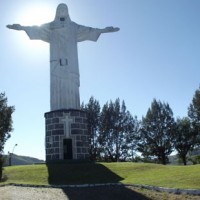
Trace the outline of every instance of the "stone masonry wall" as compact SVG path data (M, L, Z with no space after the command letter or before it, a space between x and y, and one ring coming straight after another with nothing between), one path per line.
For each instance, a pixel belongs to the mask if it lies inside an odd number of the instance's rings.
M88 138L87 123L86 114L84 111L78 110L56 110L58 111L53 111L46 113L45 113L46 135L45 139L46 153L46 161L60 160L64 160L64 156L63 141L65 139L72 139L72 152L73 158L71 159L88 159L89 157L89 145Z

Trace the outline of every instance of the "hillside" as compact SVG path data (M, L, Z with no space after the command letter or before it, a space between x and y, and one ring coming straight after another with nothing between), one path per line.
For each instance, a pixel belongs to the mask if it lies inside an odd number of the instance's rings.
M44 163L44 161L42 160L40 160L36 158L24 156L20 156L20 155L13 154L12 156L11 163L12 166L17 165L29 165L37 163ZM5 155L5 164L3 165L8 166L9 166L9 156L7 155Z

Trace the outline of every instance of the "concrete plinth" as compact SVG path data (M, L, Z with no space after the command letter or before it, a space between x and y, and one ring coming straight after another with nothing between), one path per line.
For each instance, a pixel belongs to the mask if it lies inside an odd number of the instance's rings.
M84 159L89 159L89 146L88 137L87 124L86 113L80 110L66 109L58 110L45 113L46 135L45 139L46 151L46 161L66 160L70 160L75 159L73 160Z

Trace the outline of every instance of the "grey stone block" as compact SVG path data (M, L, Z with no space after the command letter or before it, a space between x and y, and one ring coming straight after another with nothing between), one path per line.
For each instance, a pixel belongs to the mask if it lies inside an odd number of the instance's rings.
M64 127L64 124L55 124L54 126L56 130L58 129L62 129L63 131Z
M71 114L69 115L74 116L80 116L80 112L78 111L73 111L69 113Z
M46 131L46 136L51 136L51 131Z
M80 116L84 118L86 118L86 112L80 112Z
M48 125L47 127L47 131L53 130L54 129L54 125Z
M46 119L46 125L48 125L52 123L52 119Z
M59 142L54 142L53 145L53 147L59 147Z
M72 123L71 126L72 130L74 128L80 128L80 124L74 123Z
M52 123L59 123L59 118L53 118L52 121Z
M83 134L83 130L77 129L73 129L72 131L71 129L71 134L74 135L78 134L76 135L82 135Z
M83 143L81 142L76 142L77 147L82 147Z
M52 133L52 135L64 135L64 130L53 130Z
M75 119L75 123L82 123L83 121L83 119L79 117L76 117Z
M59 136L54 136L54 141L59 141Z

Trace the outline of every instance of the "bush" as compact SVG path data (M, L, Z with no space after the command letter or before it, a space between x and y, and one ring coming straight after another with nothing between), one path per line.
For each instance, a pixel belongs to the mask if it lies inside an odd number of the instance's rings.
M200 164L200 155L195 155L197 156L192 156L191 158L187 159L192 162L193 165L198 164Z
M3 172L3 167L4 159L2 155L0 155L0 180L2 180Z

